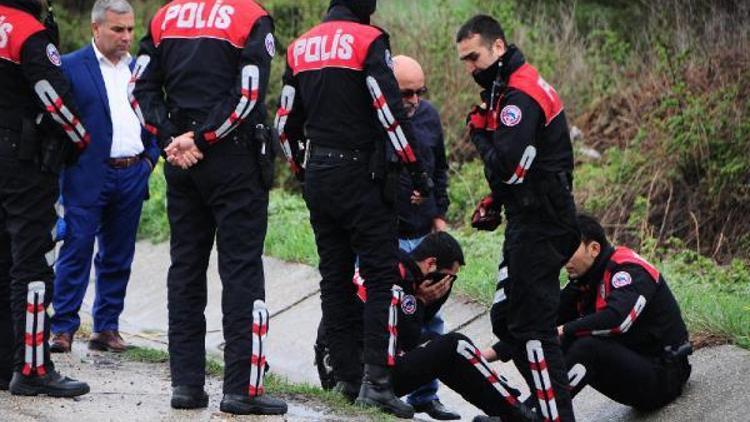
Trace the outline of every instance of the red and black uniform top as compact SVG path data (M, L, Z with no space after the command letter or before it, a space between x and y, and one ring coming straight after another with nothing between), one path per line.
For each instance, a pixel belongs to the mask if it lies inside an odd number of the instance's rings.
M558 324L563 326L564 336L607 336L638 352L648 355L658 356L666 346L676 346L687 342L688 334L677 303L665 280L656 268L629 248L609 246L600 253L587 273L578 279L570 281L561 294Z
M500 91L492 98L482 98L488 103L490 111L486 130L473 131L471 139L485 164L485 173L494 194L503 194L528 181L532 182L545 176L563 173L572 174L574 162L570 137L562 101L553 87L542 78L534 67L527 63L521 51L511 44L501 59L498 78L502 82Z
M21 133L23 119L33 119L44 111L60 126L70 140L80 151L89 144L89 135L78 117L78 112L74 104L69 85L61 69L61 57L46 29L37 18L41 12L40 7L36 2L17 0L0 0L0 127Z
M129 90L131 104L147 130L156 135L163 147L171 137L177 136L188 130L195 130L195 145L203 152L241 126L243 132L265 121L266 113L264 102L272 58L276 54L272 19L260 5L251 0L174 0L162 7L151 20L148 32L141 42ZM197 121L197 127L185 127L185 121Z
M417 159L410 143L413 138L410 122L403 107L399 88L392 69L392 62L387 33L374 26L362 24L350 10L343 6L333 6L324 21L289 44L280 104L275 122L288 163L294 172L298 171L300 163L296 162L298 141L310 140L313 146L350 150L372 151L380 141L389 142L402 163L409 167L416 164ZM384 140L383 129L389 141Z

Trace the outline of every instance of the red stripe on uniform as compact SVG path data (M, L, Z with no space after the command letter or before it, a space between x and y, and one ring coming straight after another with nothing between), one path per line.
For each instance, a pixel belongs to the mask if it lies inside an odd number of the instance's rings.
M28 303L27 302L26 312L31 313L43 312L44 310L44 306L43 304L35 305Z
M155 136L158 134L158 129L154 126L149 124L145 124L145 129L150 133Z
M529 362L530 366L531 369L537 371L543 371L547 369L546 361L542 360L541 362L537 363L533 362Z
M266 334L268 330L268 326L266 325L260 326L257 324L253 324L252 331L254 334L261 335L261 336Z
M384 96L380 95L374 100L373 105L375 107L379 109L381 109L385 106L386 102Z
M43 366L45 365L42 365L38 367L37 366L36 371L38 376L45 376L47 372L45 367Z
M23 375L28 376L31 374L31 367L28 363L24 363L22 370Z
M212 143L216 141L217 137L216 133L214 132L207 132L204 134L204 138L207 142Z

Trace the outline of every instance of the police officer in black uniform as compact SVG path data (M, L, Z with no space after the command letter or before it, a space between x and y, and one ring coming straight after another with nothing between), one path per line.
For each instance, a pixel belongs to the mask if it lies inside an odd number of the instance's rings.
M692 351L687 332L679 307L664 278L655 267L628 248L611 245L598 221L589 215L579 214L578 221L582 236L582 243L565 267L571 280L562 291L558 323L573 396L587 384L616 401L640 409L649 410L663 406L679 396L691 372L688 356Z
M143 38L136 64L132 104L145 126L157 136L171 164L166 166L168 213L171 231L171 265L168 276L169 346L173 391L171 406L177 408L205 407L209 400L203 388L205 381L205 341L206 271L211 250L216 238L223 291L222 296L225 372L221 411L237 414L283 414L288 409L285 403L264 393L263 379L266 366L264 343L269 317L265 304L264 277L261 257L267 224L269 177L265 170L269 133L262 125L266 119L264 101L272 58L275 54L272 19L259 4L246 0L209 0L198 3L176 0L165 5L152 19L148 34Z
M56 220L54 205L59 194L57 175L60 169L87 146L89 136L77 116L65 77L60 69L61 60L55 45L56 36L39 21L44 6L41 1L0 0L0 389L10 389L11 394L22 395L45 394L56 397L71 397L89 393L89 385L60 375L48 356L49 321L46 310L52 295L54 245L51 232Z
M393 72L387 33L369 24L370 16L376 9L376 0L332 0L324 21L291 43L287 53L287 66L276 123L283 149L294 172L301 176L304 163L305 181L304 196L309 209L320 257L321 289L323 324L327 327L334 370L341 389L359 392L358 402L379 407L400 417L412 418L413 409L393 395L390 374L395 358L389 344L395 344L395 333L388 330L388 304L391 300L390 288L396 281L397 251L397 214L393 204L398 182L398 170L383 174L394 156L405 165L414 182L414 188L423 196L429 195L432 183L418 162L410 144L413 137ZM368 299L364 309L364 375L361 379L357 363L351 359L359 335L353 321L358 311L352 281L355 257L359 257L361 274L366 283ZM306 160L300 158L298 141L310 139ZM392 189L384 188L383 178L392 180Z
M393 291L395 299L391 305L397 315L396 327L399 333L396 358L393 374L394 391L396 395L403 396L430 380L438 378L445 384L488 415L501 417L503 421L525 421L538 419L532 411L518 400L520 393L490 367L472 341L461 333L438 334L422 330L424 323L434 317L447 300L464 260L463 252L459 243L447 232L436 232L427 235L411 253L399 250L399 279ZM326 369L318 367L322 383L326 377ZM325 339L319 335L316 344L325 344ZM367 294L359 291L360 299Z
M578 246L579 238L575 217L575 207L571 191L573 160L571 144L563 106L556 92L525 60L520 50L506 42L501 26L491 16L479 15L470 19L459 29L456 39L459 56L483 91L481 96L483 104L474 108L467 118L471 138L485 165L485 174L493 194L479 204L479 215L503 206L507 220L502 261L500 265L496 293L491 313L493 332L513 349L514 362L538 398L541 414L545 419L569 421L574 419L570 396L567 387L567 377L555 330L560 287L558 279L559 271Z

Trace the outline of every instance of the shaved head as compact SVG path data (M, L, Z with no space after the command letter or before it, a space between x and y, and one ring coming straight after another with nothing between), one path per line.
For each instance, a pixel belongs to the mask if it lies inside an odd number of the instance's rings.
M421 65L414 59L404 55L398 55L393 58L395 76L401 89L418 89L424 86L425 77Z
M414 92L425 88L425 77L421 65L414 59L410 57L402 55L393 57L394 69L393 67L394 74L402 94L403 103L408 115L411 116L415 113L420 101L419 95Z

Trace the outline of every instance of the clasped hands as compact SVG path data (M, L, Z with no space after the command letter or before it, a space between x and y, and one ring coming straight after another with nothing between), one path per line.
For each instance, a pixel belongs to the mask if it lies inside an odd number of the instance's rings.
M190 131L175 137L165 149L167 160L170 164L177 166L183 169L188 169L194 165L203 158L203 153L196 147L194 140L194 132Z

